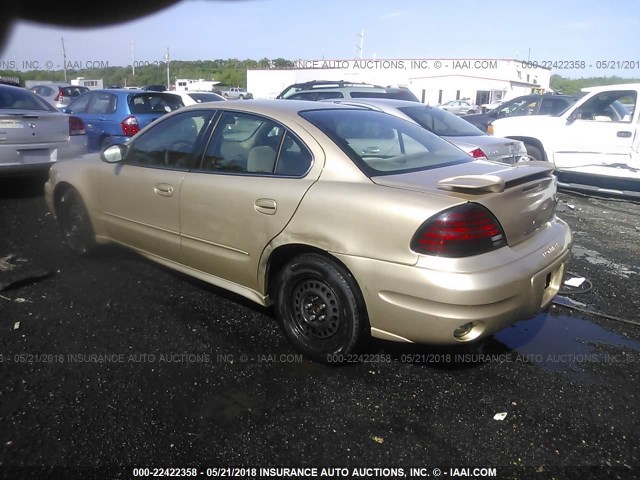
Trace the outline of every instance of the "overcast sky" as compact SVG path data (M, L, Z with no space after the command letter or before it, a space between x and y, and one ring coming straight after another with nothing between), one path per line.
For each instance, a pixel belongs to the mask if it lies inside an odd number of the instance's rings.
M362 58L513 58L540 61L584 61L594 67L585 69L551 70L566 77L618 75L624 77L640 77L640 2L635 0L577 0L559 1L539 0L528 2L500 0L407 0L394 2L387 0L329 0L307 2L302 0L250 0L240 1L186 0L181 3L139 20L105 28L71 29L21 22L15 24L0 57L5 66L14 61L20 70L25 61L62 68L62 37L68 62L101 62L111 65L131 65L133 54L137 62L162 62L168 47L171 60L202 60L222 58L351 59L360 57L360 35L364 30ZM594 65L601 60L631 61L615 69L599 70ZM108 2L101 7L108 14Z

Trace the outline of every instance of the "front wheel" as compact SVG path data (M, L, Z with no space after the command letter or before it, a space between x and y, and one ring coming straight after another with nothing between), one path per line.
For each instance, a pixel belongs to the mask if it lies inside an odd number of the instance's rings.
M311 359L325 363L340 362L348 356L360 350L370 335L370 329L363 299L353 277L343 267L333 260L317 254L305 254L294 258L280 271L276 280L275 311L287 338L297 349Z
M60 199L58 210L58 216L59 222L64 239L69 248L79 255L89 255L95 252L97 247L94 232L90 220L88 212L78 192L74 189L70 188L63 193Z

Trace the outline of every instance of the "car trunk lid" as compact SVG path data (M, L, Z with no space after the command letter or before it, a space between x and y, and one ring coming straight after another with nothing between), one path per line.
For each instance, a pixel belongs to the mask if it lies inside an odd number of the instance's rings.
M53 112L32 110L0 110L0 145L19 145L58 142L66 142L69 136L69 116L57 112Z
M457 200L474 202L484 205L494 214L504 229L508 244L512 246L524 241L545 224L552 219L555 213L557 182L553 173L553 165L547 162L527 162L515 165L501 165L490 162L479 161L430 170L394 175L372 177L372 181L379 185L453 197ZM433 175L436 170L439 175Z

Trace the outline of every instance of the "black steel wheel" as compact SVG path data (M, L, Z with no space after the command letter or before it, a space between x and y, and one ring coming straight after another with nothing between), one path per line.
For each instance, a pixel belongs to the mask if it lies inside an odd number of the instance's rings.
M276 282L275 309L285 334L290 342L300 351L311 359L325 363L340 363L363 347L370 334L370 330L365 307L359 288L350 273L335 261L318 254L304 254L293 259L280 271Z
M64 239L67 245L75 252L82 255L88 255L95 252L96 246L95 237L88 212L78 192L74 188L69 188L61 196L58 207L58 216L59 222Z

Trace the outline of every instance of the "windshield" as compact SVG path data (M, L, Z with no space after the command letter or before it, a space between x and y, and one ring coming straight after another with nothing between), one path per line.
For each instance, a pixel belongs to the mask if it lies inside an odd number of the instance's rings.
M398 109L412 119L422 127L440 136L452 136L456 137L463 136L482 136L486 134L476 127L462 118L438 108L434 108L422 105L418 105L407 107L399 107Z
M464 152L436 135L412 123L385 113L375 111L355 109L329 109L299 112L301 116L319 128L343 150L367 176L388 175L423 170L472 161Z

